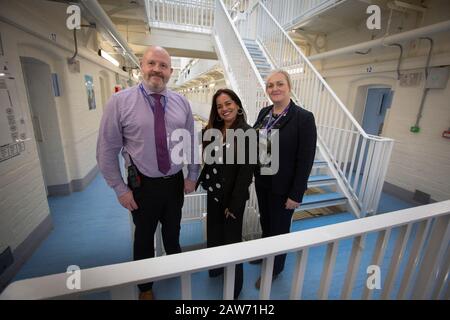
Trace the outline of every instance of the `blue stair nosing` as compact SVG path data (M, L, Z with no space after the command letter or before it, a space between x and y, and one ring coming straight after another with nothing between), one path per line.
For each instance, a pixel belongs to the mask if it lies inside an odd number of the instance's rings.
M329 181L334 180L336 179L332 176L328 175L314 175L309 177L308 182L312 182Z
M259 46L247 46L249 45L246 46L249 51L258 52L256 53L262 52L262 51Z
M248 48L247 48L250 53L254 55L263 56L263 55L262 51L258 49Z
M313 164L313 167L322 167L327 166L327 162L323 160L315 160Z
M315 205L321 204L325 204L328 202L343 201L347 200L343 194L336 192L332 192L334 193L324 193L320 194L304 195L302 205L308 205L317 204Z

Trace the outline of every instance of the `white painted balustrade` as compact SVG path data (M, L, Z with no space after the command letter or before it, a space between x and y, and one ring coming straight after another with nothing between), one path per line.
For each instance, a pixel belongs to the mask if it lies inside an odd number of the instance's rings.
M346 1L347 0L276 0L261 0L275 18L285 30L289 29L306 20L334 6L339 3Z
M222 62L231 87L237 92L243 102L250 123L254 122L260 109L270 103L266 94L263 80L243 43L242 38L251 38L259 43L274 66L285 69L291 74L293 81L293 95L295 100L305 108L313 112L318 126L319 144L334 176L336 177L339 187L348 199L351 210L358 217L375 214L377 210L393 145L393 140L386 138L367 135L344 105L314 67L293 42L273 16L260 1L247 10L245 20L237 20L235 25L230 15L230 10L238 2L216 0L215 5L206 1L194 1L197 14L207 7L214 8L214 20L213 31L213 35L216 51ZM193 25L203 27L202 19L192 20ZM309 3L310 7L324 5L325 1ZM152 1L153 5L160 3L167 5L173 2L165 1ZM191 8L191 2L178 1L185 4L186 8ZM158 17L164 22L163 9ZM176 20L170 23L177 24Z
M155 28L172 29L204 33L210 33L214 23L214 14L215 0L145 0L146 14L149 25ZM235 13L244 11L249 4L249 0L223 0L225 7Z
M290 299L301 299L303 287L311 285L306 269L309 253L318 246L326 246L326 253L322 261L321 281L317 289L317 298L324 299L329 298L331 283L335 275L334 268L338 260L347 258L347 252L341 252L339 248L342 241L351 240L353 243L345 278L340 294L340 299L371 299L373 291L367 284L366 277L357 277L358 270L363 267L360 262L363 253L371 256L371 265L378 266L383 271L380 299L449 299L448 276L449 272L450 212L450 200L428 205L311 229L278 236L149 259L80 270L80 289L69 289L66 283L71 274L64 273L17 281L9 285L0 295L0 299L36 299L79 298L88 293L110 291L112 298L133 298L133 295L127 296L138 283L181 277L181 299L192 299L192 274L213 268L226 267L225 285L223 291L223 299L233 299L234 271L235 264L263 258L260 299L269 299L271 291L271 281L274 255L289 253L296 255L295 267L292 274L284 272L282 277L292 277L290 284ZM374 235L378 238L369 253L368 238ZM353 290L357 288L363 288L361 297L355 297ZM383 259L387 259L386 268L382 266ZM396 282L400 284L399 290L394 290ZM393 245L393 253L386 250ZM400 265L404 265L404 271L400 273Z
M222 62L231 84L233 90L237 92L243 104L246 111L249 123L254 123L259 110L270 103L265 91L265 86L263 80L249 54L222 0L216 0L215 17L215 23L213 31L213 35L215 40L216 51Z
M189 1L183 0L145 0L146 13L149 25L155 28L174 29L195 32L206 33L210 33L214 18L214 2L211 0L193 0Z
M394 140L366 134L359 124L315 68L295 44L263 4L259 2L248 11L247 19L238 21L238 29L241 35L247 38L253 38L263 49L275 67L284 69L290 73L292 80L293 98L306 109L314 113L318 130L319 142L325 157L338 181L340 188L348 198L351 209L358 217L375 214L378 206L393 145Z

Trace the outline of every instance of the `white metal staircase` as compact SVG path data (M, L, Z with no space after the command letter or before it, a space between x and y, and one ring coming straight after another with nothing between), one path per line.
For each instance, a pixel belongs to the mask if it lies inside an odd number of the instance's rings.
M273 68L273 67L265 56L262 50L256 41L252 39L243 39L243 41L251 57L263 79L265 81L267 77L270 72Z
M318 130L318 143L314 168L309 181L309 187L318 189L316 194L307 194L299 211L345 204L356 217L362 217L376 213L394 140L367 135L344 105L310 62L299 49L260 0L247 8L244 14L236 14L236 1L208 0L197 1L193 7L187 6L182 9L183 2L176 2L177 10L172 9L176 3L148 0L147 5L148 18L153 26L158 26L159 20L167 24L172 20L173 28L177 28L184 24L190 27L200 26L206 32L211 33L216 53L222 65L229 84L239 95L247 112L249 122L253 124L260 110L271 103L265 91L265 79L272 68L282 68L290 73L293 82L292 97L297 104L314 113ZM258 238L261 233L256 195L252 186L244 222L244 239ZM204 221L206 208L204 195L196 194L186 198L183 216L185 220L199 219ZM322 6L325 1L318 1Z
M320 159L326 162L328 167L328 174L336 180L336 191L342 193L347 200L351 211L358 217L375 214L377 209L393 143L391 139L367 135L355 119L314 67L289 37L262 2L258 2L247 10L244 18L232 21L223 3L217 0L215 10L215 22L213 33L218 53L223 63L231 84L239 94L249 114L256 114L265 105L270 103L264 91L264 78L267 74L267 66L284 69L290 73L293 81L293 99L301 106L314 113L318 130L318 147Z
M308 187L318 189L314 194L308 194L304 196L303 202L299 211L315 209L332 206L343 205L347 203L346 198L336 187L337 179L332 174L328 168L328 165L321 155L321 151L318 149L316 153L316 158L311 175L308 180ZM249 39L243 39L245 46L262 78L265 80L270 72L274 67L267 57L264 53L263 50L255 40Z

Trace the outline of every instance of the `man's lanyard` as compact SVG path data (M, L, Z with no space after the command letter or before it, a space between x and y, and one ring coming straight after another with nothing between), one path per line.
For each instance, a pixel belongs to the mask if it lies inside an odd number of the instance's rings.
M290 104L283 110L283 111L275 121L271 120L274 119L273 114L273 107L269 114L269 119L264 129L265 129L268 131L270 131L273 127L288 111ZM270 122L273 121L272 123Z
M151 100L149 95L148 95L143 87L142 82L139 86L140 89L143 95L147 101L153 112L155 111L154 109L155 107L152 101L153 98L153 96ZM165 113L167 102L166 97L163 95L162 94L163 100L163 110Z

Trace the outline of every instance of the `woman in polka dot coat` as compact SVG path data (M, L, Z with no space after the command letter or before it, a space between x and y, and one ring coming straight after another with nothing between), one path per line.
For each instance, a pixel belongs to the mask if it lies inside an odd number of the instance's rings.
M255 165L250 163L249 151L250 141L245 137L245 142L235 137L240 134L247 137L253 134L256 138L256 132L247 124L244 110L240 99L231 89L220 89L214 94L208 123L203 132L203 157L205 164L196 185L201 185L207 192L207 247L212 247L234 243L242 241L242 225L246 202L249 197L249 187L252 181ZM243 264L236 265L234 295L235 299L239 296L243 281ZM209 277L216 277L223 274L223 268L209 270ZM211 133L215 133L210 140ZM229 134L235 134L234 138Z

